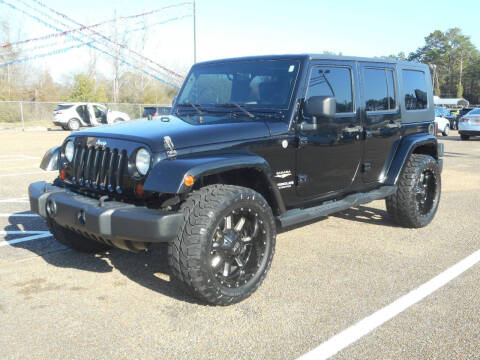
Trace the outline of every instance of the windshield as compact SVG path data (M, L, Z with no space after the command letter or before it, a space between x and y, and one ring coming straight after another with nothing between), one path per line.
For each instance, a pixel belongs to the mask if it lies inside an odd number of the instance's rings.
M480 108L476 108L472 110L467 114L470 115L480 115Z
M251 60L199 65L194 67L186 80L185 85L177 100L177 105L193 104L202 107L219 107L227 105L234 111L242 111L238 105L251 111L257 109L266 109L283 110L288 109L293 90L299 69L299 62L294 60Z

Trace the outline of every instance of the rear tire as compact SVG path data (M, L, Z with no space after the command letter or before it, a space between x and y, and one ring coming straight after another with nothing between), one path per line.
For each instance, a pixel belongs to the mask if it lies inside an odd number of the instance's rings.
M124 122L124 119L122 118L115 118L113 123L119 123Z
M437 211L440 198L441 188L441 181L440 170L436 160L432 156L421 154L412 154L405 165L398 181L398 187L396 193L386 198L386 203L387 213L394 222L402 226L412 228L418 228L426 226L431 222Z
M89 253L96 253L105 251L111 248L111 246L92 240L77 233L61 226L56 223L51 219L47 219L47 225L50 231L57 241L64 245L69 247L80 252Z
M442 133L443 136L448 136L449 134L450 129L449 125L446 125L443 132Z
M67 126L69 130L74 131L78 130L80 127L80 121L78 119L72 118L74 119L70 119Z
M274 253L276 232L275 223L271 209L266 201L261 195L250 189L231 185L211 185L191 193L181 207L184 217L184 224L177 237L169 246L169 262L173 279L183 284L189 292L201 300L214 305L228 305L239 302L250 296L262 283L271 265Z
M461 136L460 134L461 140L469 140L470 136L468 135L461 134Z

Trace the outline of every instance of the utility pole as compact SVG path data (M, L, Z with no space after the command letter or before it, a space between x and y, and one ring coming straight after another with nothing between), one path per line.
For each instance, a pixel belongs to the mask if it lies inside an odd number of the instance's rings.
M196 0L193 0L193 49L194 59L194 63L196 63Z

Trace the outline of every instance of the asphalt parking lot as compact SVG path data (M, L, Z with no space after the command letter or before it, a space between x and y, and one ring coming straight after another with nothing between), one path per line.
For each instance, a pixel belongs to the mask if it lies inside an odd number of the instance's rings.
M228 307L205 306L170 284L165 246L157 246L145 252L133 254L118 250L96 255L81 254L65 248L51 237L42 219L30 213L27 198L27 187L30 182L54 178L57 174L44 172L37 167L45 151L63 140L67 132L0 132L0 354L2 359L225 359L295 359L323 344L331 338L419 287L480 249L480 138L461 142L456 132L440 139L445 145L442 195L439 210L433 222L426 228L415 230L395 227L386 216L384 201L378 201L283 232L278 237L274 261L266 280L254 295L240 304ZM344 348L331 358L340 359L480 359L480 264L475 263L443 286Z

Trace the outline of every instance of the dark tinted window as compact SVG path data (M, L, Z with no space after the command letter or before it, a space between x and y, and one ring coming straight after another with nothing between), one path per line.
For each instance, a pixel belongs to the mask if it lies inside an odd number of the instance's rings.
M196 104L208 106L216 106L237 104L244 105L251 109L260 108L267 108L284 109L288 108L299 69L299 62L295 60L267 60L265 61L244 61L206 64L194 66L186 81L183 89L179 95L177 102L178 106L185 104Z
M365 87L366 111L378 111L391 110L396 108L396 100L394 86L393 70L368 68L364 69Z
M423 71L407 70L402 70L403 85L405 96L405 105L407 110L416 110L425 109L427 106L427 91L426 87L425 74Z
M54 110L56 111L65 110L70 108L74 105L58 105L56 109Z
M156 112L156 108L154 107L144 107L143 117L148 117L146 116L151 115L153 116L155 113Z
M353 112L353 105L352 82L350 69L345 67L335 67L321 66L319 67L314 67L312 71L307 94L307 98L314 96L319 96L334 97L336 100L336 107L337 113Z

